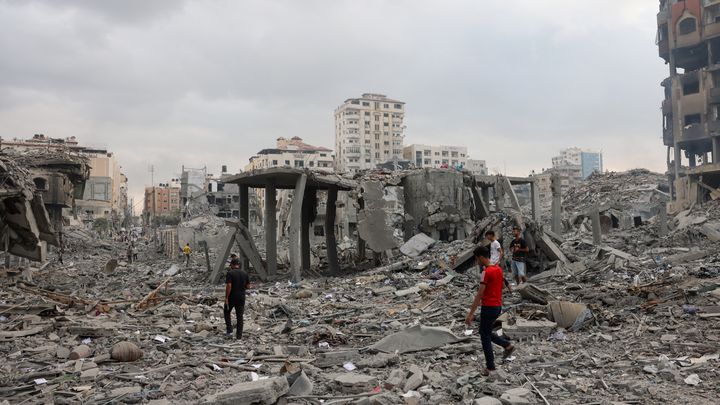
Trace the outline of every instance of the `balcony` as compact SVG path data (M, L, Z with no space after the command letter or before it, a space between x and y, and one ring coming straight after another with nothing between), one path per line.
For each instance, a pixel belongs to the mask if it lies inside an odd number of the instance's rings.
M674 144L674 138L672 126L668 128L663 130L663 144L666 146L673 146Z
M696 140L704 138L706 134L705 133L703 124L694 124L683 127L682 141L689 141Z
M669 19L670 19L670 7L666 7L657 14L657 23L659 26L665 24L667 24Z
M672 107L672 99L664 99L662 103L662 111L664 115L666 115L671 114L673 110Z
M708 97L708 100L710 104L720 104L720 87L718 87L710 89Z
M670 45L668 40L666 39L665 39L658 42L658 49L659 57L665 59L666 61L669 60L670 54Z
M706 24L704 27L704 35L705 39L713 38L716 37L720 36L720 22L714 22L712 23Z

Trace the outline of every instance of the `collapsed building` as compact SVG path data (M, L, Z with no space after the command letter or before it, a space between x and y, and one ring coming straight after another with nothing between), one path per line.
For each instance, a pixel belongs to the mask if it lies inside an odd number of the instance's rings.
M0 233L6 257L6 265L10 263L10 255L41 262L47 260L47 244L60 247L62 243L62 227L66 221L62 211L73 207L75 198L81 198L85 182L89 176L89 167L85 158L65 152L32 150L23 152L11 150L10 154L0 151L0 175L2 187L0 209Z

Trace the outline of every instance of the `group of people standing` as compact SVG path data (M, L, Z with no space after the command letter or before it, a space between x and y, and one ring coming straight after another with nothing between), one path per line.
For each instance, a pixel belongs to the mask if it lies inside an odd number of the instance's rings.
M496 370L494 358L493 343L503 348L503 360L511 356L515 349L513 344L493 331L495 324L502 312L503 285L511 294L512 288L505 278L503 268L505 253L501 243L497 239L494 231L488 231L485 235L487 243L477 247L474 251L474 256L477 264L482 270L479 287L466 318L466 324L470 327L475 319L475 313L480 307L479 329L486 365L481 375L488 376ZM528 245L522 237L522 230L516 226L513 230L513 240L508 244L511 252L510 265L511 270L517 286L527 281L526 263L529 252Z

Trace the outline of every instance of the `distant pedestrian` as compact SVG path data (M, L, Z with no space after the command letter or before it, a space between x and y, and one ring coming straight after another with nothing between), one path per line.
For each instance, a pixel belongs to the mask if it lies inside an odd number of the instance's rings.
M133 257L132 248L131 244L128 244L126 254L128 263L131 264L133 263Z
M192 249L190 248L189 243L185 243L187 244L183 247L182 251L185 257L186 261L185 266L188 267L189 267L190 261L190 256L192 252Z
M138 260L138 248L134 241L132 244L131 242L132 261L135 262L139 261Z
M483 270L479 288L466 318L466 324L471 327L476 310L481 307L479 332L486 363L486 368L482 371L482 375L487 376L496 369L494 360L493 343L504 348L503 359L509 357L513 352L515 348L509 341L499 336L493 332L494 325L502 310L502 291L504 279L502 269L496 265L492 265L490 261L490 250L486 247L480 246L475 249L474 254L477 263Z
M224 315L226 326L226 337L232 336L232 320L231 318L232 310L235 309L237 321L236 330L236 339L241 339L243 331L243 319L246 291L249 286L249 276L242 268L241 263L239 259L233 259L230 265L230 269L227 273L226 278L226 283L224 307Z
M522 237L522 231L519 227L515 227L513 230L514 239L510 243L510 249L512 253L511 265L512 273L518 285L527 281L526 267L526 263L529 251L528 245Z

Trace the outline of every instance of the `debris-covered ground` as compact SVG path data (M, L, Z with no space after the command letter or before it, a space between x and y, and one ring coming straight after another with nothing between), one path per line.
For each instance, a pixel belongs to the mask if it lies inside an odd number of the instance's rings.
M223 286L209 286L204 258L196 255L190 268L162 256L151 241L141 246L138 263L127 264L123 243L96 239L87 232L69 230L63 265L55 257L43 268L6 270L0 279L0 353L5 360L0 366L0 400L9 403L243 403L474 404L662 404L666 403L715 404L720 396L720 204L712 202L670 218L668 235L660 238L655 215L630 226L621 221L605 229L602 247L594 246L583 221L567 221L563 235L545 235L557 243L568 260L557 260L506 297L501 330L515 342L517 350L491 379L479 375L484 362L477 331L463 324L477 284L477 268L458 273L452 270L474 245L471 241L439 242L413 258L397 253L388 266L331 277L306 278L300 285L290 285L285 278L265 283L254 281L246 303L244 340L226 339L222 314ZM656 191L631 188L618 193L619 202L635 202ZM614 183L618 177L597 176L588 184ZM567 201L566 213L583 204L580 199ZM617 204L607 216L623 215ZM543 230L527 221L537 235Z

